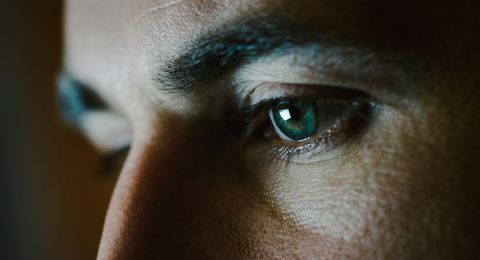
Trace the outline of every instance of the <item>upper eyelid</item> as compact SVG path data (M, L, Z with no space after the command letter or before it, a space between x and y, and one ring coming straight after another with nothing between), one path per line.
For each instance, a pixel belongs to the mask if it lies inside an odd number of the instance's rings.
M332 48L327 48L322 51L310 51L306 48L295 48L293 52L280 55L265 56L259 59L242 64L233 73L231 84L234 85L238 96L244 96L252 92L252 88L265 83L278 83L287 82L293 84L327 85L357 89L368 93L380 103L394 107L408 107L415 98L419 96L417 87L428 71L428 59L420 56L416 59L407 53L398 53L378 52L352 48L351 51L342 52L340 48L333 48L339 51L332 51Z
M87 112L94 111L104 110L108 108L108 106L104 100L88 86L75 79L69 73L62 73L58 80L58 95L57 95L60 112L66 121L76 126L79 126L82 118Z
M345 100L354 99L359 100L359 99L372 102L379 102L376 98L361 90L353 88L333 86L317 84L306 84L274 83L265 82L265 83L258 85L255 89L251 91L245 99L244 105L248 106L247 101L250 105L262 102L266 100L273 100L283 98L301 98L333 100ZM257 91L264 91L258 95Z

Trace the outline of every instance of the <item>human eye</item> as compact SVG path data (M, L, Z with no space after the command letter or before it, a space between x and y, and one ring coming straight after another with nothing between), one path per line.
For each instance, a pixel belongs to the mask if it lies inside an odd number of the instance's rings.
M352 141L362 133L374 119L374 113L376 105L373 99L363 92L347 88L323 86L301 85L288 85L276 84L270 87L259 96L252 98L257 99L249 112L250 132L252 137L268 149L273 159L280 161L300 163L314 162L324 153L334 150L338 147Z
M98 173L102 175L108 175L112 173L118 173L129 151L132 135L130 123L126 117L110 105L91 87L75 79L69 74L66 73L61 75L59 82L59 91L58 95L59 107L64 118L67 123L83 133L96 148L100 153L100 159L98 163Z

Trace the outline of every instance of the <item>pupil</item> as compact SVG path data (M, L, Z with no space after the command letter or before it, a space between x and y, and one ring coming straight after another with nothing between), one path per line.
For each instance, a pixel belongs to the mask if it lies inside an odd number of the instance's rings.
M291 120L297 121L297 120L301 119L301 112L297 107L293 106L289 108L289 111L291 116Z
M290 139L294 141L299 141L311 137L315 133L317 125L317 115L315 107L315 102L293 101L282 101L275 106L272 111L272 120L278 128L276 132L280 131L280 136L287 137L283 139Z

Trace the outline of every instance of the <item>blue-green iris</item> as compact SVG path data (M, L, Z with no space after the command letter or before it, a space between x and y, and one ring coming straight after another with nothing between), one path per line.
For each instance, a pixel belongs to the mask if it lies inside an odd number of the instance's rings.
M281 138L291 141L300 141L308 138L314 135L316 132L318 124L318 118L316 106L316 102L312 101L295 101L285 100L279 102L272 107L270 111L270 117L275 127L277 132Z

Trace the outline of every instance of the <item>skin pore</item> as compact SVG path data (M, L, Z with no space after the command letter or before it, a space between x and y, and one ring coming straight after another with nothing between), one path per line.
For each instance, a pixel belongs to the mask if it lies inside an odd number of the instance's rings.
M194 0L178 1L156 0L68 0L66 10L65 79L61 81L61 92L76 124L100 151L109 153L129 147L108 211L97 259L160 259L165 258L258 259L470 259L478 257L475 240L479 233L479 149L480 118L477 113L479 72L477 4L464 1L449 3L434 1L321 0L317 1L259 0ZM269 120L269 107L281 98L291 102L308 101L325 114L322 126L311 139L294 142L282 140ZM84 100L93 93L98 97Z

